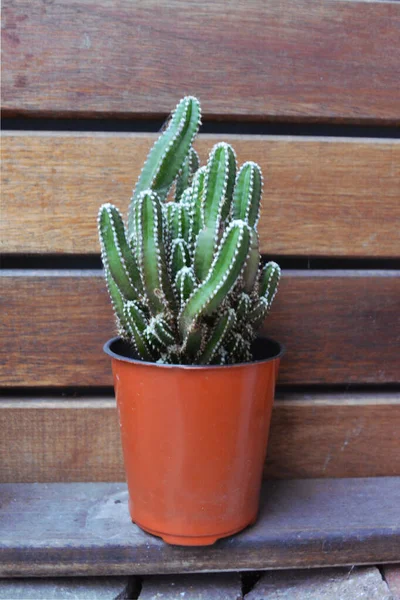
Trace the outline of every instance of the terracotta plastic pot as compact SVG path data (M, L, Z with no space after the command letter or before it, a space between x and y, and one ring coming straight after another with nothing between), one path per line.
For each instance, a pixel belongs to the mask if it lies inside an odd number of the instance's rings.
M188 545L208 545L223 537L236 533L255 521L257 517L260 489L279 361L284 351L280 344L270 339L259 337L254 344L254 362L227 366L201 366L161 365L132 359L129 347L119 338L114 338L105 344L104 349L111 358L121 431L124 459L130 498L129 502L131 518L139 527L171 544Z

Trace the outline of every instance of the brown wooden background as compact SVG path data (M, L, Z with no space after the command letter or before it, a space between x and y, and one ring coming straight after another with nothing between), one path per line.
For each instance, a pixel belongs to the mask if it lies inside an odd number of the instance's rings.
M286 344L265 473L278 478L400 475L399 431L400 427L399 363L400 329L399 225L400 221L400 146L397 127L400 123L400 3L376 1L251 0L247 2L163 0L142 3L125 0L37 0L5 0L3 7L2 56L2 104L5 127L2 142L2 182L0 248L2 254L0 383L3 393L0 403L0 481L112 481L124 478L109 365L100 348L113 331L113 320L101 274L95 220L100 203L110 200L125 210L138 172L162 121L183 94L197 95L201 100L206 133L198 137L197 146L203 161L213 144L224 138L235 146L240 163L251 158L261 164L266 181L260 230L263 255L282 261L283 278L279 295L263 330Z

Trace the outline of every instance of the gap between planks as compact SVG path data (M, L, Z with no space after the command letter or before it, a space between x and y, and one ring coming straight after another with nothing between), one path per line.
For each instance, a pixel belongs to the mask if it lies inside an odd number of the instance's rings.
M280 407L301 406L309 407L316 406L337 406L392 405L400 405L400 392L348 392L330 392L326 393L314 392L286 392L278 391L275 397L274 406ZM8 408L19 409L42 409L46 408L63 409L116 409L116 402L114 397L107 398L99 397L72 399L66 399L55 395L51 398L18 398L4 395L0 402L0 410Z

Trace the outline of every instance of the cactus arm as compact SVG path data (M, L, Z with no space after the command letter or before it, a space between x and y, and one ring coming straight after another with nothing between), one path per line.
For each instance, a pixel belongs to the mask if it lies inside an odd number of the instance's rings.
M260 210L260 203L262 192L262 176L260 168L255 162L245 162L242 166L238 173L233 193L232 208L232 219L241 219L247 222L251 228L256 228L258 222Z
M173 331L161 313L156 316L152 317L144 332L145 337L152 350L164 352L167 347L173 345L175 342L175 337Z
M256 330L260 327L264 320L267 314L268 310L268 302L264 297L260 297L256 302L254 306L248 315L248 321Z
M180 200L179 204L188 208L192 206L192 197L193 187L191 186L187 188L186 188L183 193Z
M178 174L189 151L200 124L201 116L199 101L193 97L185 97L178 104L172 116L166 129L158 139L150 151L135 188L130 205L128 223L128 230L129 238L134 232L134 206L140 194L144 191L150 189L156 192L161 200L165 199L172 184Z
M132 226L132 232L128 233L128 241L131 249L134 253L135 257L138 263L140 259L139 254L139 248L138 244L139 236L139 210L138 203L136 200L135 203L130 206Z
M129 301L124 303L124 313L127 323L131 326L133 323L140 333L144 332L148 324L148 322L145 314L138 302L134 301Z
M192 293L196 285L194 272L191 267L183 267L177 274L175 280L175 288L177 292L178 297L180 306L183 306Z
M182 237L181 233L182 229L182 208L180 204L172 202L170 202L166 205L167 207L167 225L169 236L171 241L177 238Z
M228 309L217 321L209 339L206 344L202 354L196 362L199 364L209 364L215 357L221 346L234 325L236 320L235 311L232 309Z
M188 247L186 243L183 239L177 239L172 242L171 249L171 259L170 266L171 280L174 281L178 272L183 268L189 266L190 257Z
M219 223L222 207L225 203L225 198L228 190L232 188L235 180L236 172L236 161L235 154L231 146L223 142L213 146L207 165L204 186L204 192L202 200L202 207L204 218L205 227L215 227Z
M252 359L250 349L250 342L244 338L242 334L237 331L226 344L226 348L229 357L232 362L244 362Z
M259 288L260 298L256 301L255 305L248 316L249 323L253 325L254 329L260 327L267 315L277 292L281 273L280 267L276 263L271 261L264 266L260 276Z
M250 296L246 293L243 292L240 296L239 299L236 310L237 319L243 321L246 317L248 313L250 310L251 304L251 300Z
M195 273L199 280L203 281L206 277L211 266L219 239L219 232L223 214L229 212L230 198L227 197L227 192L231 193L236 173L236 158L233 149L227 144L223 142L214 146L207 163L201 205L204 227L197 237L195 246L194 263Z
M194 267L194 271L197 279L204 281L208 273L214 256L215 246L217 242L217 238L215 229L206 227L199 232L195 244L194 259L193 263Z
M259 242L257 231L255 229L251 229L251 234L249 256L245 268L243 272L243 286L246 293L251 293L257 278L260 261Z
M176 226L175 222L179 217L175 214L179 209L180 205L174 202L169 202L162 205L162 210L163 210L165 226L164 229L164 245L167 252L169 252L171 247L171 243L174 237L173 233Z
M205 324L201 324L190 331L184 342L182 346L182 355L189 361L194 365L196 361L196 356L200 355L204 349L206 336L208 328Z
M196 239L199 233L204 226L204 221L202 209L202 200L204 189L204 184L206 171L206 167L204 166L197 171L194 177L192 187L192 198L190 218L190 226L189 239L191 244L194 245Z
M115 282L124 298L128 300L134 300L138 298L138 289L141 290L141 286L139 273L135 259L126 240L124 226L122 218L117 208L110 204L105 204L100 208L98 220L98 225L102 259L105 269L111 276Z
M192 146L184 162L181 170L178 176L176 181L175 196L175 202L181 201L184 190L191 185L194 173L198 170L199 166L199 156Z
M182 237L184 241L188 244L188 248L190 252L190 239L191 217L191 207L186 204L181 204L182 215L181 219L182 223Z
M231 146L227 145L228 161L228 176L226 188L225 193L225 201L222 208L221 217L222 221L224 221L229 217L233 197L233 193L236 177L237 167L237 163L236 154L234 150Z
M143 360L153 362L155 357L146 339L145 332L147 325L147 321L144 314L138 306L137 302L126 302L124 308L124 315L127 328L139 357Z
M187 204L168 203L167 212L167 223L169 235L171 240L182 239L186 242L189 242L190 228L190 210Z
M173 331L164 318L160 317L155 320L154 327L155 334L162 343L167 346L175 344L175 337Z
M184 339L198 318L204 315L208 315L215 311L235 284L242 271L248 255L250 240L250 229L244 221L233 221L225 232L218 249L206 280L195 290L187 302L179 317L179 330Z
M147 191L142 193L138 199L139 221L139 233L137 242L139 255L139 263L144 292L147 297L150 310L153 314L164 311L165 307L169 305L173 298L172 289L170 285L167 269L165 252L163 240L163 214L160 200L154 192Z
M266 299L268 304L268 308L270 308L275 297L279 283L281 274L281 270L278 264L270 260L264 267L261 274L260 279L259 291L261 296L264 296Z
M111 275L105 267L105 275L106 283L108 291L117 321L118 329L122 329L121 334L125 337L126 324L124 314L124 298L121 293L117 285L111 276Z

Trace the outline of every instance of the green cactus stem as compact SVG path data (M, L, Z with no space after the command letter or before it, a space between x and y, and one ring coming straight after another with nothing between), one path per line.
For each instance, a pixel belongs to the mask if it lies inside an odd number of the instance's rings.
M197 280L204 281L208 273L214 256L215 246L217 240L216 231L212 228L204 228L198 234L196 242L194 258L194 269Z
M277 290L281 274L281 270L278 264L270 260L264 267L261 273L260 280L259 291L260 295L265 297L268 303L270 307L277 292Z
M110 204L103 204L99 211L98 224L102 255L102 259L107 272L111 275L119 289L122 296L129 300L134 300L138 298L139 294L142 290L140 280L138 267L127 242L125 235L125 230L122 218L117 208Z
M263 322L267 314L268 310L268 302L264 297L260 297L256 302L254 306L248 315L248 322L252 324L255 329L259 327Z
M117 322L117 325L121 335L126 338L125 333L126 323L124 313L124 298L121 293L119 288L113 279L108 269L109 268L105 268L105 276L107 287L111 301L115 314Z
M143 360L151 362L154 361L155 356L151 350L145 335L145 330L147 326L147 322L145 316L136 302L128 302L124 305L124 315L126 324L136 351L139 357Z
M172 329L165 318L160 313L154 317L152 317L144 332L144 334L151 348L158 350L164 351L167 347L175 344L175 337Z
M172 242L171 253L171 261L170 266L171 280L174 281L179 271L183 268L189 266L190 260L189 250L186 242L182 239L177 238Z
M262 191L262 176L259 166L253 162L245 162L242 166L238 173L233 194L232 209L232 219L241 219L245 221L253 228L257 227L260 211L260 203Z
M250 296L246 293L242 292L239 298L236 310L236 313L238 320L244 320L249 312L250 310L251 304L251 300Z
M247 224L242 221L233 221L229 226L222 239L207 278L194 292L187 302L179 319L179 328L183 339L188 334L193 325L201 316L210 314L217 309L236 282L242 271L248 255L250 240L250 229Z
M182 350L185 356L187 356L191 362L191 363L196 364L196 357L202 354L204 349L208 332L208 327L204 323L200 323L193 327L186 337L182 346Z
M250 294L254 287L258 274L259 265L260 261L259 242L257 231L251 228L250 246L248 259L245 267L243 273L243 286L246 293Z
M192 254L193 254L197 237L199 233L204 227L204 221L202 209L202 202L206 170L205 166L199 168L194 177L191 189L190 191L192 200L191 202L190 219L189 242L190 240Z
M228 361L234 357L236 358L237 362L245 362L251 360L250 343L241 333L235 332L232 336L230 340L226 344L226 348L228 355Z
M175 288L177 291L180 306L182 307L191 295L193 293L196 283L194 272L192 267L183 267L177 274L175 280Z
M193 178L194 173L198 170L200 162L199 157L197 153L194 148L190 148L188 155L185 160L177 178L176 182L175 191L175 202L181 201L183 195L186 189L191 185Z
M202 281L206 278L213 260L219 237L221 222L224 213L228 215L236 173L236 158L232 147L225 143L219 143L213 148L208 161L205 174L204 185L201 202L202 220L204 226L197 237L195 249L194 267L197 278Z
M150 151L132 196L128 222L128 237L135 233L134 216L134 207L139 196L144 190L152 190L156 192L160 200L165 200L171 187L190 151L192 143L200 125L201 117L200 105L197 99L193 97L185 97L178 104L166 129L158 139Z
M249 320L256 329L262 324L270 309L278 288L281 272L279 265L271 260L264 267L261 272L259 284L259 292L260 296L252 310L249 314Z
M236 321L235 311L233 309L229 309L224 313L223 313L216 323L209 339L202 353L197 362L200 364L208 364L212 362L234 325Z
M167 270L165 251L163 240L163 214L160 201L156 193L148 191L144 191L139 197L137 201L138 205L138 224L139 226L137 243L138 247L140 271L144 290L147 298L150 310L153 314L164 311L166 306L171 302L173 297Z
M184 240L185 242L189 242L190 230L190 208L185 204L178 204L171 202L167 204L167 217L168 229L171 240L180 239Z

